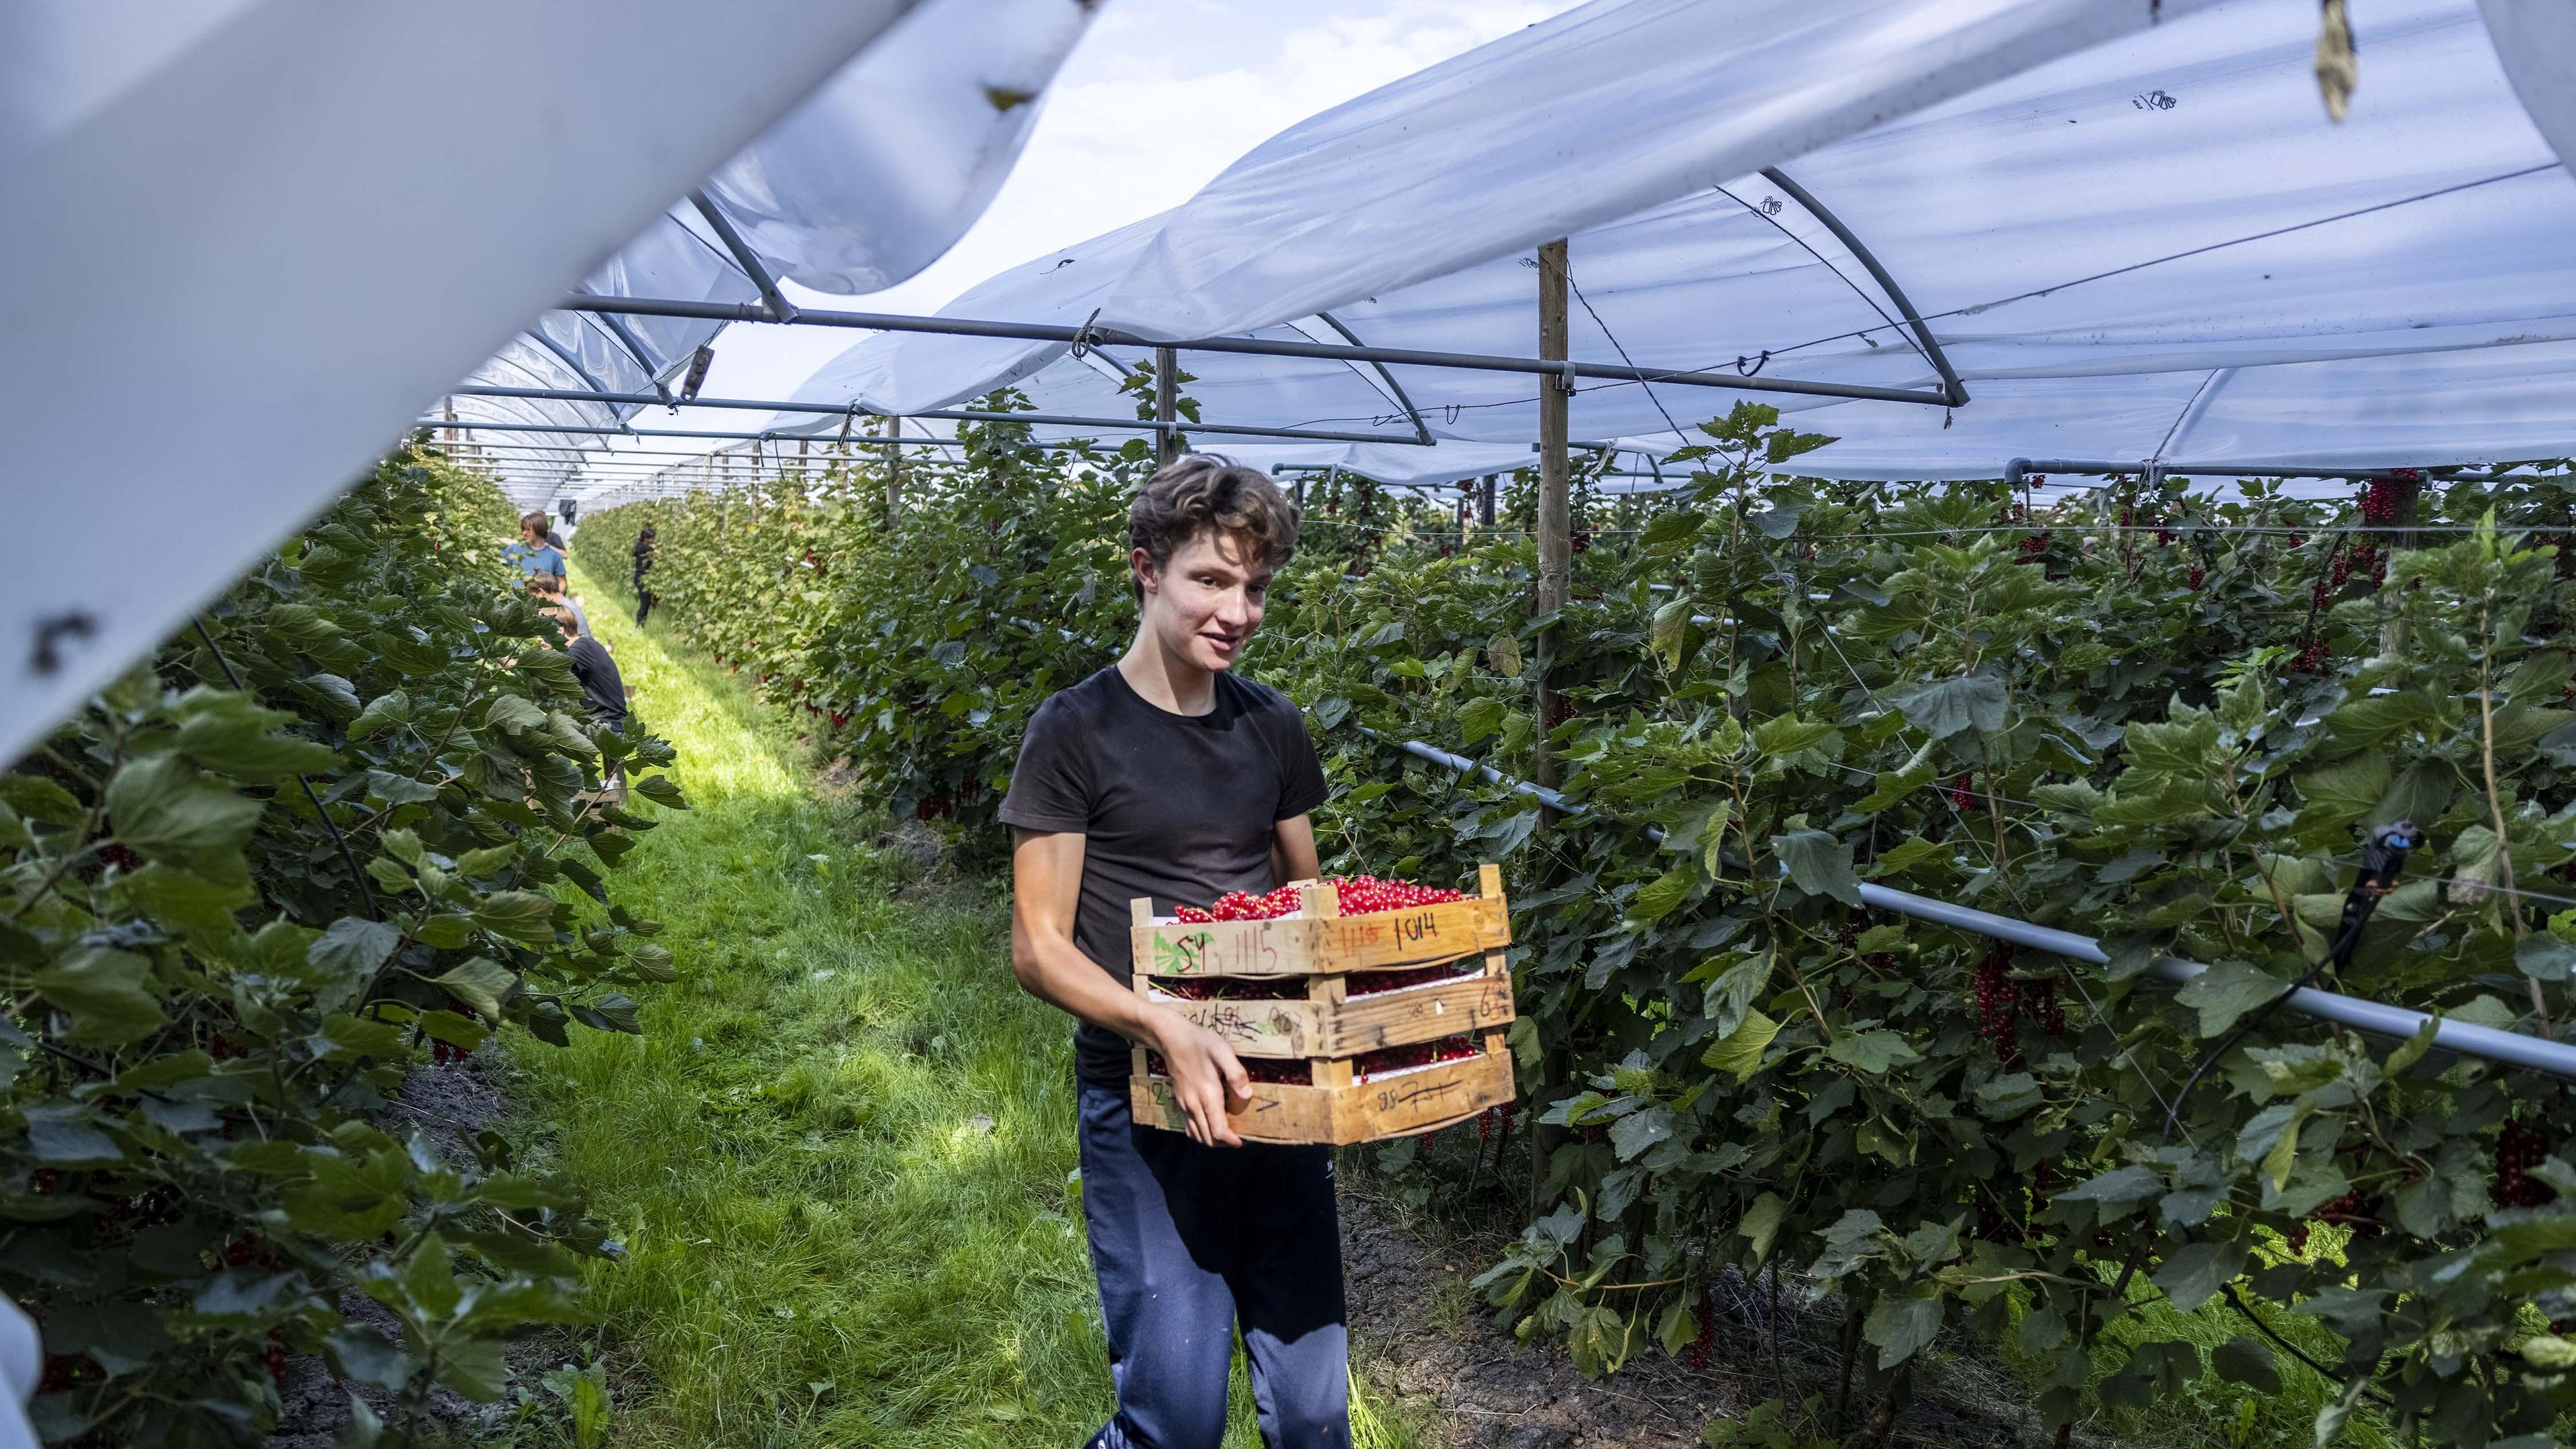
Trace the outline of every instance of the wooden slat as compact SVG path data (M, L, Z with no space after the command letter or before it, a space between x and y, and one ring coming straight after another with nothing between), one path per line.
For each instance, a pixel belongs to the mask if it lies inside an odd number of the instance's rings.
M1491 970L1447 982L1339 999L1229 999L1189 1000L1156 993L1154 1000L1220 1035L1240 1056L1270 1058L1339 1057L1356 1055L1386 1047L1469 1033L1513 1020L1513 991L1507 975ZM1345 983L1347 977L1315 977L1316 983Z
M1278 976L1405 968L1442 963L1510 944L1508 905L1498 894L1397 911L1324 919L1296 917L1269 920L1139 925L1130 931L1136 970L1166 976Z
M1227 1118L1235 1133L1252 1142L1349 1144L1436 1130L1513 1099L1513 1067L1499 1032L1488 1032L1482 1055L1367 1082L1333 1088L1254 1082L1248 1109ZM1168 1080L1140 1075L1131 1080L1131 1108L1137 1122L1173 1131L1185 1131L1185 1118L1176 1105Z

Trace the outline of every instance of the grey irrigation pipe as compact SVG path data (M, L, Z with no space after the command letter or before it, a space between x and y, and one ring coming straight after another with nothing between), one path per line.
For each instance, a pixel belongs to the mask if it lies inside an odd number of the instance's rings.
M2111 964L2097 938L1864 882L1858 888L1864 905L2096 965ZM2576 1047L2528 1035L2441 1018L2433 1040L2437 1048L2576 1080ZM2283 1004L2306 1015L2382 1036L2411 1040L2431 1018L2425 1013L2302 986L2287 995ZM1560 792L1503 775L1495 768L1418 741L1390 742L1407 754L1464 774L1473 773L1570 817L1586 815L1584 807L1567 803ZM2203 964L2168 956L2157 958L2142 974L2178 986L2210 970ZM1665 832L1649 825L1648 836L1659 841ZM1384 737L1362 725L1359 731L1383 742Z

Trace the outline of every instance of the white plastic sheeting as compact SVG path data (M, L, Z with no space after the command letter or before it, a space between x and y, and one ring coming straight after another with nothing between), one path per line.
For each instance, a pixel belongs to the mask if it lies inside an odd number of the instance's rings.
M1939 381L1890 299L1816 215L1747 166L1775 162L1860 237L1924 315L1972 395L1964 408L1762 396L1838 442L1801 463L1847 476L1995 476L2014 455L2365 466L2485 461L2576 452L2576 248L2576 184L2517 99L2474 0L2362 0L2362 82L2347 124L2326 120L2312 73L2317 16L2310 6L2232 0L2149 27L1800 154L1727 149L1732 178L1572 232L1573 350L1578 360L1925 389ZM1507 53L1535 78L1559 51L1580 59L1623 19L1663 20L1668 6L1606 0L1395 84L1291 130L1174 212L1005 272L951 304L952 315L1098 322L1164 336L1191 320L1334 334L1279 307L1324 308L1372 345L1533 356L1535 278L1529 253L1498 255L1410 285L1363 291L1358 281L1412 267L1406 237L1348 220L1332 166L1368 196L1416 158L1474 144L1476 94L1507 111L1544 88L1467 87ZM1012 381L1048 412L1099 406L1104 380L1051 345L892 335L870 339L817 375L807 398L916 411ZM1206 418L1231 423L1410 431L1372 369L1304 360L1184 353ZM1865 41L1897 43L1877 6L1815 0L1782 29L1730 28L1688 58L1716 91L1781 69L1827 73ZM1712 123L1700 106L1675 104L1668 134L1626 115L1597 138L1582 115L1487 159L1532 198L1585 192L1608 165L1599 146L1677 153ZM1525 375L1394 368L1437 437L1490 443L1534 439L1536 380ZM1586 383L1573 404L1574 436L1661 442L1732 405L1738 394L1693 387ZM1210 255L1219 222L1241 226L1235 269L1193 272L1170 257ZM1270 174L1268 213L1246 211L1247 172ZM1911 7L1912 24L1954 19L1972 7ZM1351 288L1305 282L1338 267ZM1279 177L1309 168L1302 194Z
M879 290L913 274L943 252L985 208L1007 174L1043 106L1042 93L1081 34L1093 5L1075 0L924 0L808 99L708 180L702 193L724 214L767 273L821 291L850 294ZM467 383L641 393L676 382L694 351L721 331L722 324L698 320L553 312L532 329L574 354L589 378L531 383L500 357L468 376ZM757 288L694 205L684 199L589 278L581 290L602 295L727 302L758 301ZM598 442L571 435L477 431L511 493L530 505L553 499ZM459 420L613 425L636 410L549 401L460 398L454 404Z
M0 547L0 759L12 758L52 721L183 622L192 609L329 499L441 391L830 77L908 8L901 0L575 0L355 6L328 0L21 0L0 17L0 397L0 455L8 469ZM182 462L131 451L103 466L98 440L129 435L138 411L189 449ZM973 186L908 193L951 198L946 220L885 233L919 240L955 226Z

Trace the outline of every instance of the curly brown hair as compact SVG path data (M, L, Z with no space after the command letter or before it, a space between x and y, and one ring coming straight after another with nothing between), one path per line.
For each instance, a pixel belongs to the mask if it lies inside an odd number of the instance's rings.
M1277 570L1294 554L1301 514L1267 475L1219 455L1190 454L1162 467L1147 479L1129 508L1130 548L1145 550L1158 570L1167 566L1173 553L1201 533L1218 530L1236 538L1256 562ZM1142 585L1131 573L1130 588L1141 601Z

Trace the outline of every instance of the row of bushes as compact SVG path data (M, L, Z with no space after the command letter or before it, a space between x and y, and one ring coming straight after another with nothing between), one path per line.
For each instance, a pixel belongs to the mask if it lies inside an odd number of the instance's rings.
M11 1000L0 1030L0 1286L40 1321L47 1357L34 1415L45 1439L89 1443L253 1444L275 1426L290 1358L317 1354L351 1393L349 1444L374 1443L390 1403L404 1439L436 1384L478 1401L502 1396L505 1339L530 1325L573 1318L578 1261L617 1252L570 1184L520 1165L520 1146L488 1128L462 1146L397 1135L387 1102L420 1063L462 1057L507 1025L561 1045L572 1028L635 1031L634 985L675 975L653 924L611 903L605 877L649 825L602 796L602 769L621 762L645 796L678 807L662 740L590 728L567 660L498 557L515 521L495 485L423 448L403 450L0 779L0 969ZM354 1294L381 1304L391 1335L343 1312Z
M1777 1419L1884 1440L1930 1344L1965 1328L2029 1364L2044 1420L2132 1419L2214 1375L2248 1389L2266 1420L2304 1403L2321 1441L2363 1423L2456 1444L2543 1444L2576 1397L2576 1182L2564 1145L2576 1110L2557 1081L2264 1010L2329 950L2367 826L2407 818L2431 836L2329 986L2473 1023L2563 1037L2576 945L2576 728L2569 727L2572 476L2559 468L2489 486L2382 480L2356 500L2300 501L2259 483L2216 498L2131 481L2044 508L1989 484L1855 486L1793 476L1814 439L1747 404L1665 465L1689 486L1579 517L1573 603L1539 616L1526 514L1462 539L1453 514L1367 490L1316 508L1244 667L1303 703L1336 787L1318 822L1331 868L1445 880L1501 859L1514 896L1522 1085L1539 1118L1531 1224L1479 1285L1522 1334L1562 1335L1584 1367L1606 1373L1650 1345L1680 1352L1709 1326L1711 1281L1792 1266L1831 1290L1847 1315L1839 1390ZM1141 448L1043 450L1003 423L974 429L957 464L907 463L904 505L890 516L872 459L764 489L631 504L584 525L594 574L651 520L672 627L800 702L895 806L988 831L1028 711L1123 648L1133 612L1119 577L1122 503L1147 468ZM1858 908L1861 881L1880 881L2103 937L2113 964L2092 968ZM1578 815L1553 822L1520 793L1401 752L1419 739L1528 779L1548 757ZM2144 975L2166 954L2212 967L2178 993Z

